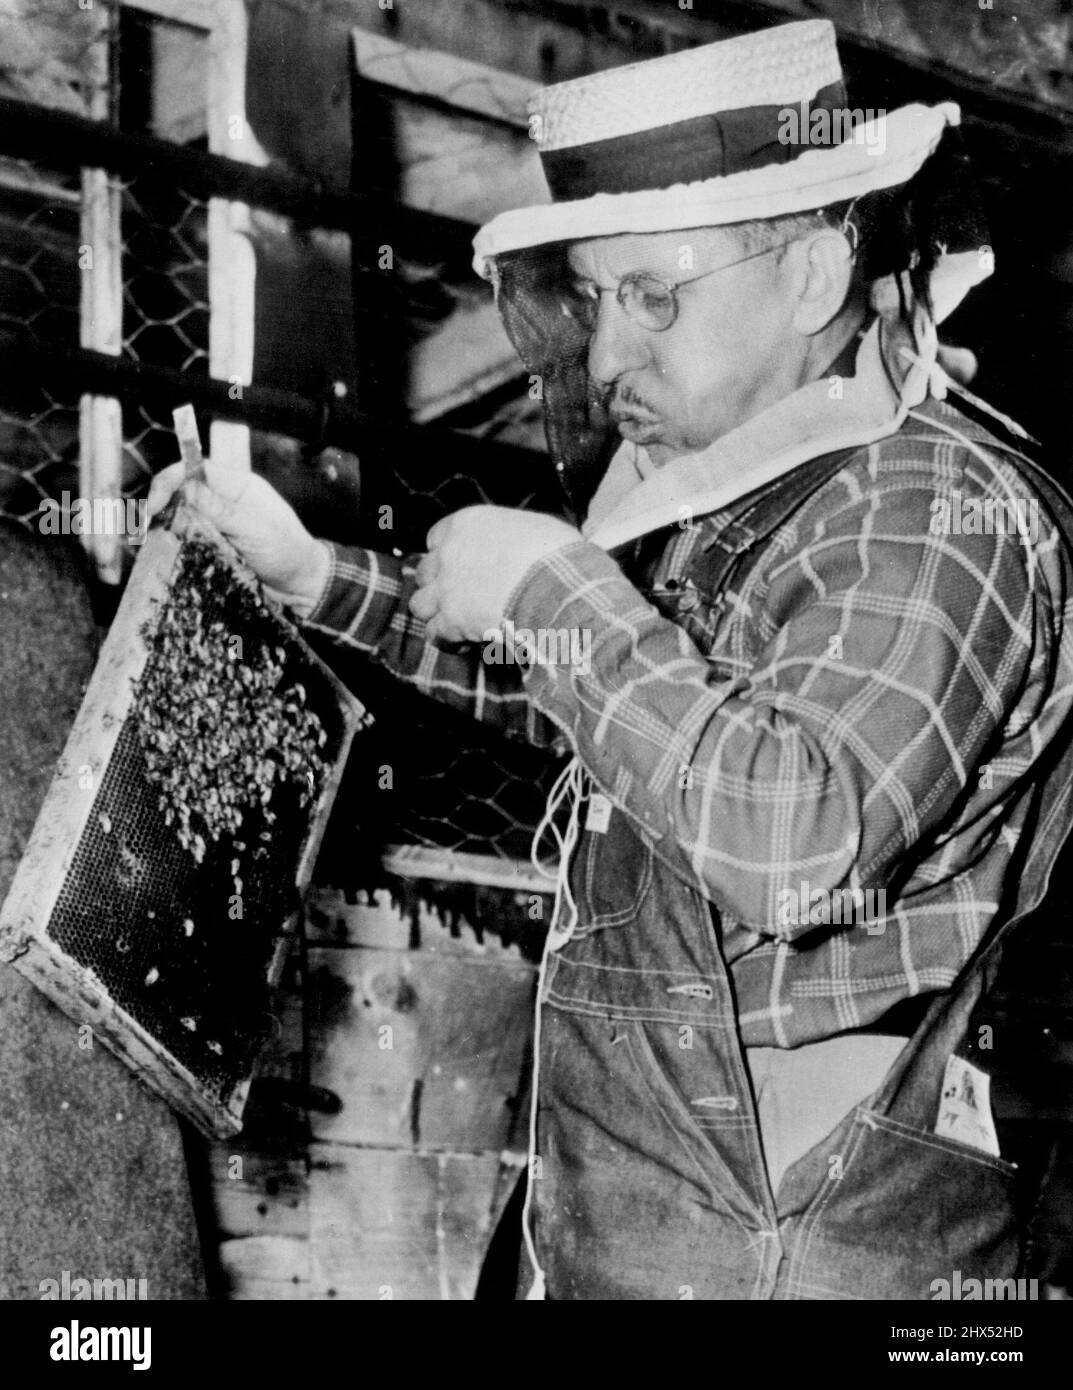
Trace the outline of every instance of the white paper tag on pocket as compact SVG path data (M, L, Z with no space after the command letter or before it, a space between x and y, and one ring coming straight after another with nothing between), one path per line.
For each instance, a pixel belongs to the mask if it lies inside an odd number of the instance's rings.
M938 1119L934 1131L937 1135L955 1140L996 1157L1001 1154L990 1105L990 1076L960 1057L950 1055L945 1070Z
M610 820L612 804L607 797L599 793L590 794L585 829L600 834L606 833Z

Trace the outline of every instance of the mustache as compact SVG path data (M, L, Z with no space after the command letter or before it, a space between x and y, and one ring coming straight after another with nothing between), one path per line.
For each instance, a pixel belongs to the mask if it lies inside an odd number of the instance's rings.
M588 381L588 392L590 404L607 413L617 412L623 414L629 414L632 406L649 415L656 415L657 411L647 400L627 384L612 383L608 385L596 382L590 377Z

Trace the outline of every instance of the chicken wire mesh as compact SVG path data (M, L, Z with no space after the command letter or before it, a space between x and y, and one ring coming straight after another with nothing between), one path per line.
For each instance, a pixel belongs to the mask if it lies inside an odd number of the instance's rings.
M159 178L145 177L113 182L120 195L121 355L129 361L207 378L210 305L208 293L207 202ZM27 347L69 353L79 346L81 276L91 261L82 242L80 172L44 170L26 161L0 158L0 330L9 348ZM78 495L79 422L77 385L37 380L28 373L6 372L0 386L0 516L32 528L39 522L41 501ZM143 497L154 473L176 457L168 406L147 398L124 402L120 492L125 499Z
M26 161L0 157L0 338L6 346L45 349L54 341L77 344L79 316L77 253L81 199L78 174L42 168ZM35 527L43 499L60 496L64 489L76 489L79 441L78 392L9 371L0 375L0 517Z
M319 879L345 889L361 889L379 884L379 859L385 847L396 845L419 845L453 854L485 856L528 865L534 830L540 821L559 762L544 751L505 738L393 681L370 664L344 679L359 692L377 720L377 739L355 749L318 868ZM336 668L344 671L337 654L331 655Z
M361 830L358 841L370 849L374 865L334 838L322 859L321 875L342 886L358 883L375 870L377 848L393 843L414 844L466 855L484 855L528 865L533 836L563 758L514 739L435 702L386 675L372 661L335 650L330 658L362 694L378 719L380 743L343 792L335 821L345 824L348 815ZM550 461L533 455L530 467L509 468L494 454L488 463L456 459L446 444L404 451L371 448L362 457L362 503L352 535L338 533L336 538L384 550L386 534L376 526L386 509L391 518L390 545L407 555L422 552L428 530L444 516L468 506L484 504L548 511L561 510L562 500ZM454 413L452 421L474 437L504 441L529 438L542 406L527 395L507 396L482 418L476 404Z
M208 203L159 178L148 175L123 181L121 188L122 266L122 356L135 362L172 369L206 380L209 368ZM170 411L163 404L142 400L124 403L122 485L124 497L142 496L155 473L177 458Z
M368 658L322 647L322 652L367 701L378 720L378 742L357 751L363 759L341 793L333 829L345 829L351 821L361 832L354 838L330 836L319 872L340 886L363 885L374 872L379 848L394 843L418 844L455 853L495 856L506 861L529 861L532 838L562 758L502 734L399 683ZM407 554L421 552L429 528L451 512L476 504L552 509L554 501L551 467L537 475L487 467L457 467L441 454L415 451L407 455L378 454L362 472L362 504L353 535L338 538L384 549L384 533L375 530L375 519L390 508L393 547ZM353 843L363 845L365 853L355 856Z

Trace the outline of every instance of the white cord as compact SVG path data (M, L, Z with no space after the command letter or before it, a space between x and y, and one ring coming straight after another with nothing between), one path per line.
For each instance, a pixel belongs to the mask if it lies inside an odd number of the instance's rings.
M932 395L942 401L950 390L1003 425L1010 433L1039 448L1041 442L1030 434L1012 417L998 410L952 377L937 361L930 367L907 348L901 346L900 353L916 365L929 369L929 384Z
M535 1183L538 1179L536 1146L541 1036L541 1005L547 966L551 953L560 949L571 937L578 920L578 909L569 884L570 863L579 833L580 806L584 791L584 772L580 761L575 755L556 780L548 797L544 814L533 838L530 857L533 864L542 873L549 872L539 859L539 846L547 830L551 831L558 850L555 893L551 921L541 957L537 983L529 1123L527 1188L522 1218L524 1242L536 1277L526 1299L537 1300L545 1297L546 1279L537 1257L532 1228L532 1208ZM569 803L569 814L565 830L561 832L553 819L564 802ZM567 904L568 920L564 928L559 925L560 910Z
M578 912L569 884L569 863L577 841L580 803L584 793L584 772L580 760L574 755L556 780L547 799L544 814L533 836L530 854L532 864L540 872L550 877L552 872L539 860L539 848L546 832L550 830L556 844L557 864L554 873L556 884L549 939L556 938L553 949L559 949L569 938L577 922ZM566 829L560 832L554 818L565 801L570 806ZM564 929L559 928L560 909L565 902L568 906L569 920Z

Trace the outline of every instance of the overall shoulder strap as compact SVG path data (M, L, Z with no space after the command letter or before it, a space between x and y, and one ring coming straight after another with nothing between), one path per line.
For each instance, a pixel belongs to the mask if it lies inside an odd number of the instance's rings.
M697 524L704 533L690 569L690 578L697 588L714 597L722 589L739 559L747 552L771 535L800 507L843 468L859 450L850 448L816 458L742 499L729 514L725 512L702 518Z

